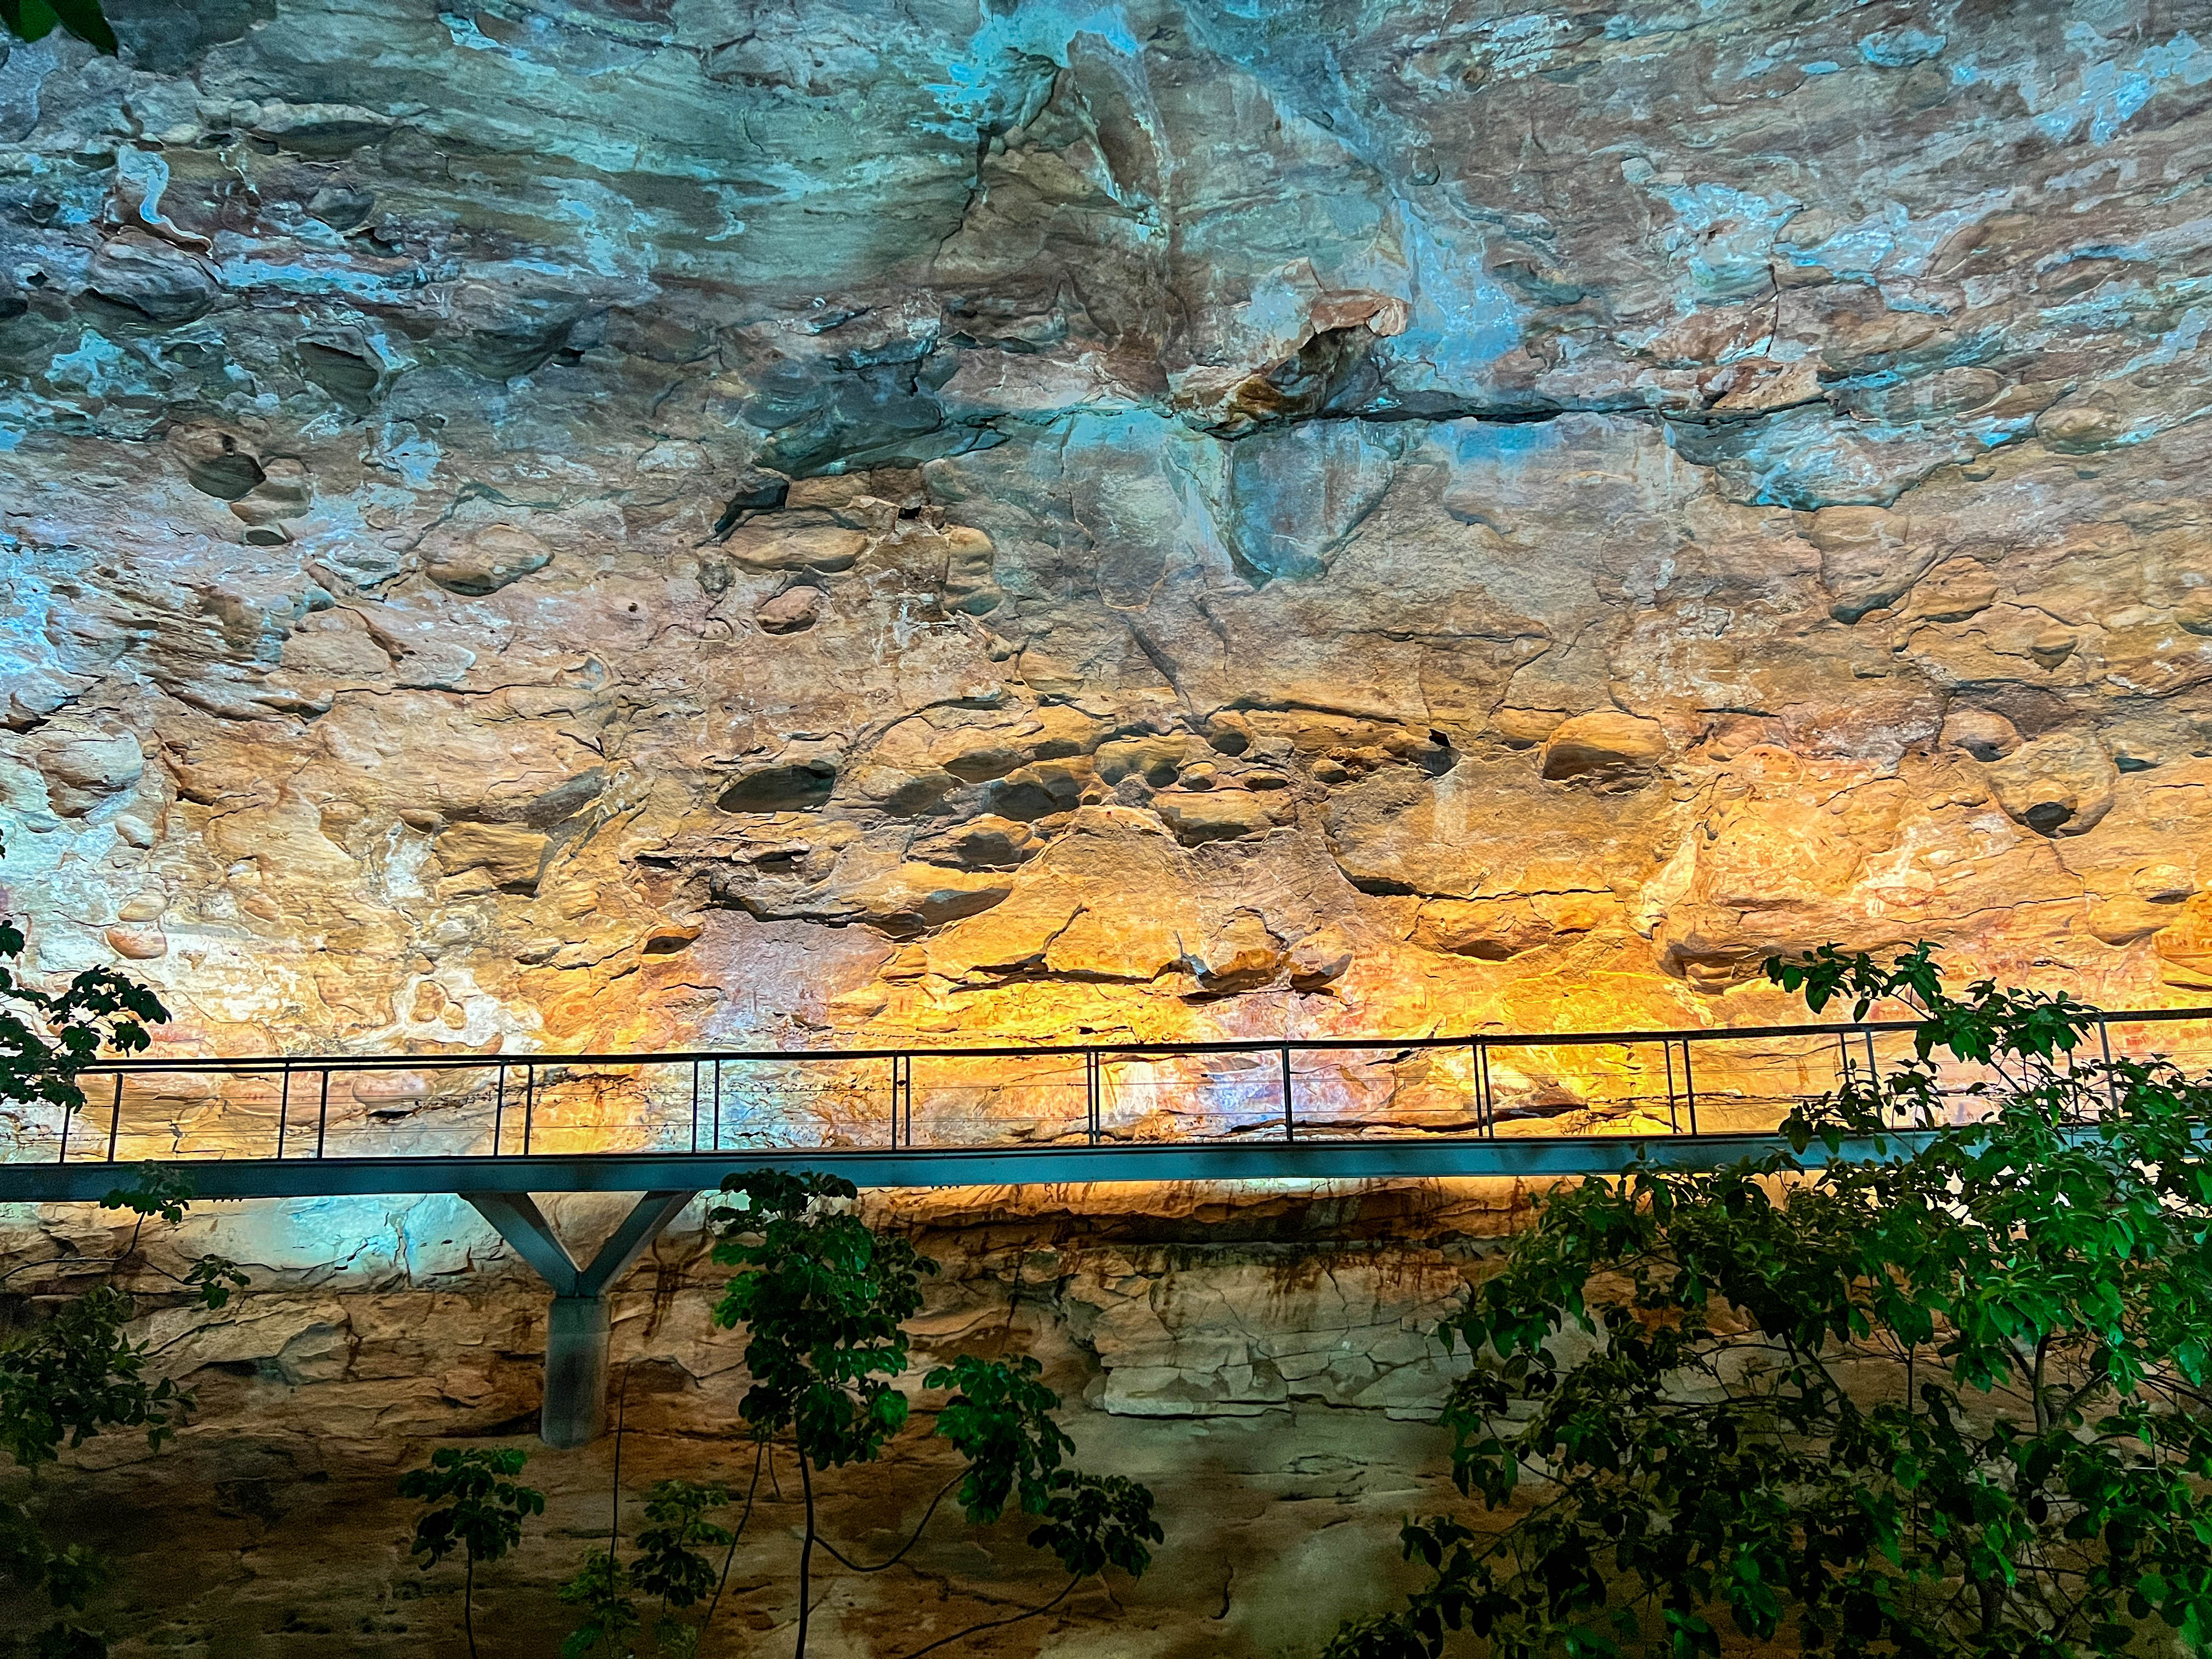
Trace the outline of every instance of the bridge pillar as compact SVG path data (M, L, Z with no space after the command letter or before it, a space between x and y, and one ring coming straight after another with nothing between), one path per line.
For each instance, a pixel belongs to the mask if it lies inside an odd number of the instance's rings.
M605 1297L665 1227L695 1196L692 1188L646 1193L587 1266L579 1267L528 1194L466 1193L462 1194L554 1291L548 1322L540 1438L550 1447L568 1448L586 1444L604 1431L611 1343L611 1310Z
M547 1332L540 1437L548 1446L567 1448L586 1444L604 1432L606 1390L611 1351L611 1307L605 1296L556 1296L551 1299Z

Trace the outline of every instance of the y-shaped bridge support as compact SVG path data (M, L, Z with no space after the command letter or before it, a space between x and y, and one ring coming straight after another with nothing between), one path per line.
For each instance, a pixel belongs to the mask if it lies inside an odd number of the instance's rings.
M695 1195L694 1188L647 1192L586 1267L577 1264L527 1193L465 1192L464 1196L553 1290L545 1356L540 1437L547 1445L565 1449L587 1443L604 1431L611 1328L607 1293Z

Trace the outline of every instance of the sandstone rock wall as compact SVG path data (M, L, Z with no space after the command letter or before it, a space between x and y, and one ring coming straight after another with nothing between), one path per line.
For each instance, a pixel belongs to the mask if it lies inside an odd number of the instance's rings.
M1151 1484L1169 1535L1146 1579L1083 1589L1055 1617L970 1640L968 1654L1240 1655L1311 1652L1340 1618L1374 1610L1387 1596L1402 1513L1450 1503L1446 1436L1431 1423L1454 1368L1428 1331L1516 1215L1519 1194L1474 1184L1304 1193L1162 1187L1132 1194L969 1192L879 1201L878 1223L907 1231L943 1270L928 1285L908 1387L922 1409L885 1467L820 1475L830 1536L865 1561L896 1549L956 1465L927 1434L939 1396L920 1389L922 1373L956 1350L1037 1354L1085 1466ZM48 1483L68 1536L109 1551L118 1570L96 1612L120 1656L460 1653L456 1573L419 1573L404 1548L414 1511L394 1493L397 1472L456 1439L523 1444L550 1507L515 1557L481 1574L486 1653L550 1654L574 1620L554 1591L611 1528L613 1445L554 1453L532 1442L546 1311L544 1290L459 1200L351 1200L226 1208L156 1238L152 1266L176 1269L211 1240L250 1264L253 1291L220 1313L173 1304L152 1268L139 1271L155 1370L197 1392L199 1420L157 1455L127 1436L95 1439ZM694 1212L679 1220L615 1299L616 1381L631 1536L645 1487L666 1475L747 1485L755 1454L741 1431L742 1336L709 1325L718 1286ZM948 1514L934 1520L907 1570L866 1578L821 1562L814 1650L830 1659L889 1659L955 1629L1048 1599L1066 1582L1024 1546L1018 1522L979 1533ZM795 1610L796 1486L789 1466L762 1493L709 1655L786 1650ZM61 1264L12 1285L59 1288L71 1258L115 1255L128 1232L111 1218L58 1211L3 1238L12 1260ZM567 1237L586 1247L618 1219L619 1203L575 1198L550 1206Z
M1612 14L1451 3L745 5L720 0L461 8L118 1L119 62L54 37L0 64L0 553L9 891L53 969L122 955L179 1006L171 1042L214 1049L1109 1036L1730 1023L1782 1010L1745 978L1776 947L1939 938L1984 966L2145 1006L2212 986L2202 838L2212 741L2212 558L2204 547L2209 40L2201 5L1632 5Z

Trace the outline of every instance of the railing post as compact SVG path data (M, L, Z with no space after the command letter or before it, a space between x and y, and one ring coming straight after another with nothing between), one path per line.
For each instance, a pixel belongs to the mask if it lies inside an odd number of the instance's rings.
M2107 1087L2108 1109L2118 1114L2117 1086L2112 1070L2113 1063L2109 1037L2108 1017L2101 1011L2097 1017Z
M1698 1042L1780 1037L1790 1040L1780 1054L1782 1072L1770 1079L1764 1058L1740 1077L1731 1073L1723 1079L1723 1135L1749 1126L1771 1133L1772 1121L1761 1116L1770 1103L1794 1090L1801 1099L1810 1098L1812 1060L1829 1036L1836 1041L1841 1088L1877 1101L1885 1126L1893 1106L1900 1126L1909 1125L1913 1101L1909 1093L1890 1101L1883 1093L1880 1041L1911 1028L1903 1022L1856 1020L1733 1030L1682 1029L1638 1032L1579 1032L1560 1040L1505 1031L1429 1036L1410 1040L1424 1054L1439 1060L1452 1047L1463 1047L1471 1054L1471 1128L1462 1137L1495 1141L1499 1136L1494 1065L1490 1055L1496 1045L1544 1048L1554 1041L1581 1048L1624 1047L1632 1082L1628 1100L1640 1115L1643 1075L1633 1055L1644 1042L1660 1041L1671 1133L1678 1136L1703 1137L1702 1116L1695 1082L1695 1051ZM279 1121L274 1139L275 1159L289 1162L292 1157L289 1099L295 1074L313 1069L319 1079L311 1152L301 1160L352 1161L366 1155L358 1147L344 1159L331 1160L327 1144L334 1075L419 1066L438 1075L481 1069L487 1057L495 1066L492 1158L507 1156L503 1144L507 1073L518 1062L526 1070L522 1154L535 1158L534 1105L538 1062L508 1061L495 1054L410 1057L385 1052L361 1054L362 1065L339 1067L335 1058L310 1053L233 1057L226 1061L191 1058L132 1061L100 1057L77 1077L80 1096L75 1110L64 1111L58 1126L56 1165L64 1164L74 1150L79 1163L78 1178L64 1175L40 1177L47 1189L82 1194L94 1178L82 1169L85 1164L120 1164L120 1115L131 1075L173 1069L258 1083L273 1063L280 1077ZM689 1149L692 1156L707 1152L710 1118L713 1151L719 1154L721 1140L721 1071L724 1058L783 1066L763 1085L763 1099L774 1097L776 1090L811 1086L803 1080L806 1066L832 1066L845 1083L860 1088L857 1071L863 1057L889 1059L890 1084L890 1146L897 1150L919 1151L913 1069L921 1052L934 1055L933 1064L963 1057L933 1046L927 1049L747 1051L729 1056L703 1051L652 1056L652 1065L687 1063L692 1067ZM1277 1054L1279 1127L1285 1145L1294 1143L1297 1133L1296 1054L1302 1051L1329 1056L1336 1051L1388 1046L1368 1039L1279 1038L1273 1044L1255 1036L1214 1042L1118 1044L1112 1052L1129 1065L1164 1053L1187 1059L1191 1054L1235 1055L1237 1064L1272 1050ZM2127 1043L2154 1042L2153 1027L2162 1029L2166 1019L2212 1016L2212 1010L2087 1011L2099 1036L2100 1062L2106 1072L2108 1112L2118 1112L2118 1057ZM1056 1064L1071 1055L1079 1056L1084 1078L1084 1144L1088 1150L1104 1150L1106 1051L1101 1044L1054 1046L1002 1051L1026 1062L1032 1057ZM73 1119L82 1110L88 1127L94 1079L106 1074L110 1079L110 1122L104 1152L98 1146L88 1156ZM586 1068L617 1063L620 1057L548 1053L545 1064L568 1069L573 1080L591 1080ZM1325 1102L1316 1131L1318 1146L1338 1133ZM775 1128L750 1117L751 1127L739 1133L775 1144ZM2141 1035L2131 1038L2124 1034L2118 1048L2111 1040L2111 1019L2122 1018ZM970 1133L969 1119L961 1117L947 1131L954 1145ZM228 1155L220 1140L190 1155L213 1159ZM1036 1073L1047 1095L1055 1085L1056 1070ZM2077 1042L2068 1057L2078 1073L2084 1045ZM167 1121L169 1129L180 1138L185 1131L173 1114ZM678 1151L657 1140L651 1150L669 1156ZM957 1077L948 1078L948 1087L964 1091L967 1085ZM1674 1065L1674 1046L1683 1048L1679 1077ZM1524 1066L1519 1088L1526 1093L1531 1075ZM988 1144L1004 1149L1005 1140L978 1140L977 1151ZM704 1098L712 1065L712 1105ZM356 1115L375 1103L356 1099ZM1393 1137L1401 1146L1414 1139L1406 1133ZM998 1056L999 1047L981 1049L982 1056ZM1477 1158L1474 1165L1490 1166L1495 1160ZM1256 1131L1258 1123L1245 1124L1237 1132ZM1073 1149L1071 1142L1060 1141L1060 1154ZM1770 1086L1783 1091L1770 1098L1764 1091ZM1917 1062L1901 1062L1908 1074ZM1540 1129L1539 1123L1523 1123L1524 1129ZM1849 1038L1855 1034L1861 1039L1855 1049ZM949 1143L933 1140L932 1148L943 1148ZM470 1156L483 1156L469 1142ZM656 1094L649 1110L659 1111ZM799 1150L777 1145L778 1152Z

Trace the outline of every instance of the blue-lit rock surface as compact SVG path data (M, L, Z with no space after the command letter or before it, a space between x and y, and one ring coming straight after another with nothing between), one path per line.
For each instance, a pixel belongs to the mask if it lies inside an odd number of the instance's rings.
M1759 990L1720 998L1775 946L1942 938L2009 972L2059 971L2121 1003L2173 1000L2212 974L2198 884L2212 594L2203 527L2207 118L2212 58L2173 12L1650 6L1607 14L1447 6L190 8L124 1L120 64L58 39L13 50L0 74L6 260L0 262L9 869L50 967L125 954L179 1006L175 1040L242 1048L407 1041L524 1046L961 1030L1036 1035L1727 1021L1774 1010ZM1214 956L1244 950L1237 995L1210 1000Z

